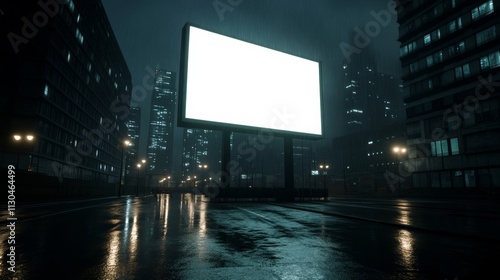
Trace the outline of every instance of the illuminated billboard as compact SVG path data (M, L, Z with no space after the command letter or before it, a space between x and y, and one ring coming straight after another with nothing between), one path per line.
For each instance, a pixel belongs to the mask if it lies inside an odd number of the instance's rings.
M198 28L191 25L186 25L183 34L183 50L181 67L179 120L181 126L215 129L225 128L251 130L268 129L281 134L322 137L321 83L320 78L320 63L267 48Z

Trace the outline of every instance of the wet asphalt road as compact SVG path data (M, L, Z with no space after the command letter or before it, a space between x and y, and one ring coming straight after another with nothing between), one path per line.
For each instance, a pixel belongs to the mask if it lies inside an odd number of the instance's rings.
M17 208L18 218L15 230L16 273L8 272L7 255L10 245L6 243L9 235L5 215L1 217L0 249L2 256L0 267L0 279L443 279L497 279L500 261L500 210L497 204L489 202L454 202L407 200L361 200L353 199L279 205L264 203L207 203L203 197L177 194L154 197L130 198L26 206Z

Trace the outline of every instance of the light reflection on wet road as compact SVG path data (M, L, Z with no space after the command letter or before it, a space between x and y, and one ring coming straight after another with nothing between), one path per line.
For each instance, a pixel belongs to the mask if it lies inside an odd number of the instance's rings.
M389 225L344 218L266 204L239 203L209 204L201 196L181 195L163 195L156 197L122 199L98 206L70 212L18 221L16 228L16 279L306 279L477 279L488 272L494 271L500 261L498 241L476 239L388 226ZM14 276L6 269L7 233L2 227L0 249L3 253L0 272L2 278ZM396 207L397 214L393 219L403 224L412 224L412 208ZM311 204L307 207L325 210L325 204ZM68 209L58 208L59 213Z

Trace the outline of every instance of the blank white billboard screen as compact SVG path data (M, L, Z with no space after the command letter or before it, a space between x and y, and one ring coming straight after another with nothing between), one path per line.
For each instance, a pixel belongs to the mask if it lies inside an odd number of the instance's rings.
M319 63L266 48L194 27L189 25L187 73L185 93L185 119L222 124L227 124L320 136L322 135L321 104L320 67Z

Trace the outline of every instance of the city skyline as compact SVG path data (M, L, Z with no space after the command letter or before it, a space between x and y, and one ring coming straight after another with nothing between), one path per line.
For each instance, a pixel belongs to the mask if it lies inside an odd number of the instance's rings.
M143 123L148 117L145 112L149 112L150 82L153 78L152 72L158 67L177 72L180 66L180 45L182 28L188 21L232 37L244 40L267 47L322 62L322 70L325 113L326 140L318 142L318 145L329 145L333 137L342 135L343 115L339 113L344 111L340 84L343 61L346 56L345 50L346 44L359 36L357 30L364 34L367 26L373 23L378 24L379 32L368 38L367 46L351 43L350 47L359 48L361 53L366 52L368 46L372 47L379 61L380 71L399 78L399 70L396 15L391 1L364 1L356 4L323 2L321 10L298 1L294 3L275 2L259 3L244 2L233 8L232 12L224 12L222 20L212 2L202 3L207 6L201 9L196 1L177 1L151 2L147 4L135 4L112 1L103 1L117 37L123 47L123 51L132 70L135 91L132 97L132 104L136 103L143 108ZM282 6L295 11L276 17L275 15ZM379 24L379 15L387 15L391 16ZM152 43L136 45L140 40ZM352 17L342 17L346 13L352 14ZM355 57L359 53L352 53L348 57ZM145 152L145 146L141 146L141 152ZM150 15L146 18L140 16L144 14ZM175 141L181 143L181 137ZM327 10L333 14L326 14Z

